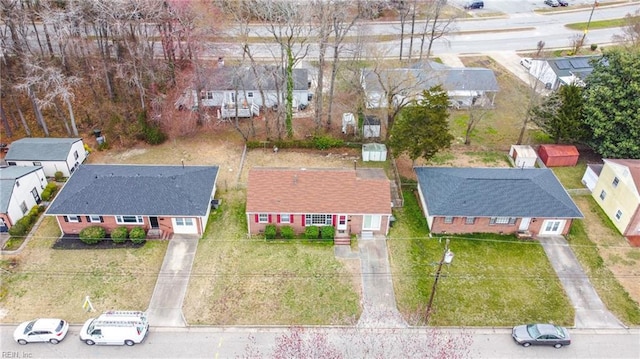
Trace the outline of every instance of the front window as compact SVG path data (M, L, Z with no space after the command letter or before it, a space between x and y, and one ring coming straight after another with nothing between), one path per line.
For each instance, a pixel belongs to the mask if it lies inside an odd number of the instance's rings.
M80 222L79 216L75 215L69 215L68 217L67 215L68 221L69 222L76 223Z
M116 222L119 224L142 224L144 223L143 218L142 216L116 216Z
M177 218L175 219L177 227L178 226L193 226L193 218Z
M28 208L25 201L24 201L20 204L20 208L23 214L25 214L27 212Z
M615 177L612 183L613 188L616 188L617 187L619 183L619 179L616 177Z
M465 224L469 225L473 225L475 222L475 217L466 217L465 222Z
M259 214L258 217L258 223L268 223L268 214Z
M328 225L332 225L332 215L328 214L306 214L305 217L305 225L312 225L319 226Z
M516 218L514 217L491 217L490 222L491 225L500 224L507 224L511 225L515 224L516 220Z
M617 210L616 214L615 215L616 219L619 220L620 220L623 214L620 210Z
M90 215L92 216L88 216L89 220L89 222L94 223L98 223L102 222L102 217L97 215Z
M291 221L290 214L281 214L280 217L280 223L291 223Z
M448 217L444 217L444 222L445 224L449 224L453 223L453 217L451 216L446 216Z

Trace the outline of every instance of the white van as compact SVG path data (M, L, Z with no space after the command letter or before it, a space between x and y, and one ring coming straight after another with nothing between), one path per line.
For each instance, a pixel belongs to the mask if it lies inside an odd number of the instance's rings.
M132 346L143 341L147 334L149 329L148 319L146 313L141 311L107 311L98 317L87 320L83 326L80 333L80 339L89 345L99 344L106 345L125 345Z

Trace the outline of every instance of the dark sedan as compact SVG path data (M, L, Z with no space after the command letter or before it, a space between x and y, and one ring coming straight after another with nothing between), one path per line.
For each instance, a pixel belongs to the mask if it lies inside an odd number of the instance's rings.
M550 345L556 348L560 348L571 343L571 340L567 329L563 327L551 324L530 324L513 327L512 336L515 341L525 347L532 345Z

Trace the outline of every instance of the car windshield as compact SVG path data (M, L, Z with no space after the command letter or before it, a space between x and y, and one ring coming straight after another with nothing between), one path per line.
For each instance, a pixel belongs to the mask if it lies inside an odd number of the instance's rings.
M56 327L56 332L57 332L61 331L64 326L64 321L62 320L60 320L60 324L59 322L57 329Z
M532 325L527 325L527 331L532 338L538 338L540 335L540 333L537 327L538 326L534 324Z
M558 338L564 338L565 336L565 335L562 329L558 326L554 326L555 329L555 333Z
M24 332L25 334L31 331L35 322L35 320L27 324L27 326L25 328Z

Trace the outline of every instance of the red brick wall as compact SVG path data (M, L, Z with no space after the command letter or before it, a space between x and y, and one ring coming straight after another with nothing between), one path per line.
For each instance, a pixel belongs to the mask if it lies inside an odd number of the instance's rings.
M103 222L100 223L87 221L86 216L80 216L82 222L65 222L64 216L57 216L58 222L63 233L68 234L78 234L83 228L96 225L103 227L109 234L114 229L124 225L116 223L115 216L103 216ZM142 227L147 231L149 228L148 217L143 217L144 224L132 225L126 225L127 228ZM167 218L163 221L159 221L161 229L165 230L164 226L166 221L171 226L171 222L170 218ZM168 230L172 231L171 227L168 226Z
M3 213L0 213L0 218L2 218L4 222L8 229L12 227L12 224L7 214Z
M453 223L444 223L444 217L435 217L432 225L431 232L436 233L494 233L513 234L518 232L521 218L518 218L514 224L490 224L490 218L483 218L479 217L475 218L475 223L472 225L465 223L466 217L453 217ZM540 218L530 220L528 231L535 235L539 234L544 219ZM568 218L562 235L566 235L570 227L572 221Z
M289 226L293 227L294 231L298 234L304 233L305 228L302 224L304 215L295 215L291 216L293 223L277 223L277 214L271 214L271 223L257 223L255 219L255 214L250 214L248 219L250 232L253 235L261 233L268 224L274 224L276 227ZM351 234L359 234L362 230L362 225L363 217L359 215L347 215L348 219L347 224L347 231ZM386 228L388 220L388 216L382 216L380 230L372 232L375 234L379 234L386 235Z

